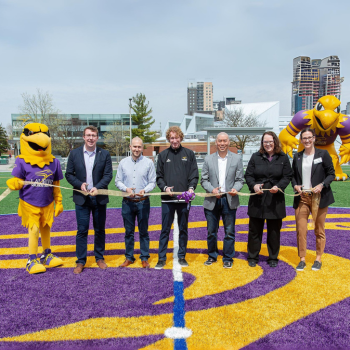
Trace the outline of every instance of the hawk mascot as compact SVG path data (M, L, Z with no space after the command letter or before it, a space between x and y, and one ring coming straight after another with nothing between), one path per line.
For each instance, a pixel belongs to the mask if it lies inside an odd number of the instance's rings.
M298 152L302 151L304 147L300 144L295 136L305 127L309 127L315 130L316 136L315 147L327 150L332 158L335 171L336 180L346 180L349 176L343 172L340 165L350 161L350 120L348 116L340 113L340 106L341 102L334 96L327 95L320 98L317 102L313 110L302 110L296 113L286 128L281 131L279 138L282 146L283 152L288 153L292 158L292 150L298 147ZM334 148L334 143L338 135L342 143L339 150L339 156ZM339 157L342 159L339 161Z
M59 161L51 154L51 139L49 130L46 125L37 123L26 124L20 138L21 154L16 159L12 175L15 176L7 181L8 187L12 190L19 190L19 201L18 214L22 219L22 225L28 229L29 241L29 257L26 266L26 270L31 274L41 273L46 271L46 267L56 267L63 264L62 260L51 253L50 230L54 220L53 216L59 216L63 211L61 190L56 187L52 187L44 186L44 184L51 184L59 186L60 182L63 177ZM40 233L43 252L37 259L38 247L39 231ZM28 181L32 183L31 185L24 185L22 181Z

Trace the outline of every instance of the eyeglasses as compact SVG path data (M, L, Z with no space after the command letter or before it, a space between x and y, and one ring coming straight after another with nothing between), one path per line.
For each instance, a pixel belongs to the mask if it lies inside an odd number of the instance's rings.
M273 141L263 141L264 146L265 145L272 144L275 142Z
M84 136L88 138L91 138L89 137L93 138L97 138L98 136L99 135L91 134L85 134Z
M313 136L311 137L302 138L303 141L310 141L315 137Z

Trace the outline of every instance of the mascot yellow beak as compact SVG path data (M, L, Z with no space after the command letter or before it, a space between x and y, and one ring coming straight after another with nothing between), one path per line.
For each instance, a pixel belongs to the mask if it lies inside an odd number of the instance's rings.
M335 96L331 96L327 95L320 98L316 104L314 111L314 115L319 129L323 131L327 131L332 128L333 129L338 123L340 115L340 101Z
M37 123L26 124L20 137L21 154L20 157L24 159L28 163L32 165L38 165L42 168L44 164L48 164L53 161L54 158L51 154L51 139L49 130L47 126L43 124Z

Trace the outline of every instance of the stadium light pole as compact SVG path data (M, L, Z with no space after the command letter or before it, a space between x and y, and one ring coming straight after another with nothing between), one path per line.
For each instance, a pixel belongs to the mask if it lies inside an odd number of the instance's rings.
M130 130L130 145L131 143L132 137L132 133L131 124L132 126L131 117L131 106L132 106L131 104L132 98L129 98L129 114Z

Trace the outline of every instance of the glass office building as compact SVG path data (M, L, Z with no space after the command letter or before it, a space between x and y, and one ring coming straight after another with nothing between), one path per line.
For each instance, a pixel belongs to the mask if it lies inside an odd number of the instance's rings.
M98 143L99 145L103 144L104 133L113 130L121 130L128 138L130 127L130 118L129 114L60 114L54 115L48 115L47 119L55 118L59 119L65 127L77 141L77 143L82 142L82 133L85 127L89 125L97 127L99 131L99 139ZM24 127L28 122L26 122L27 116L22 114L11 114L13 133L13 138L15 142L15 148L19 149L19 139ZM37 118L39 123L42 116L38 115ZM132 128L136 128L136 125L132 125ZM32 117L30 122L34 122Z

